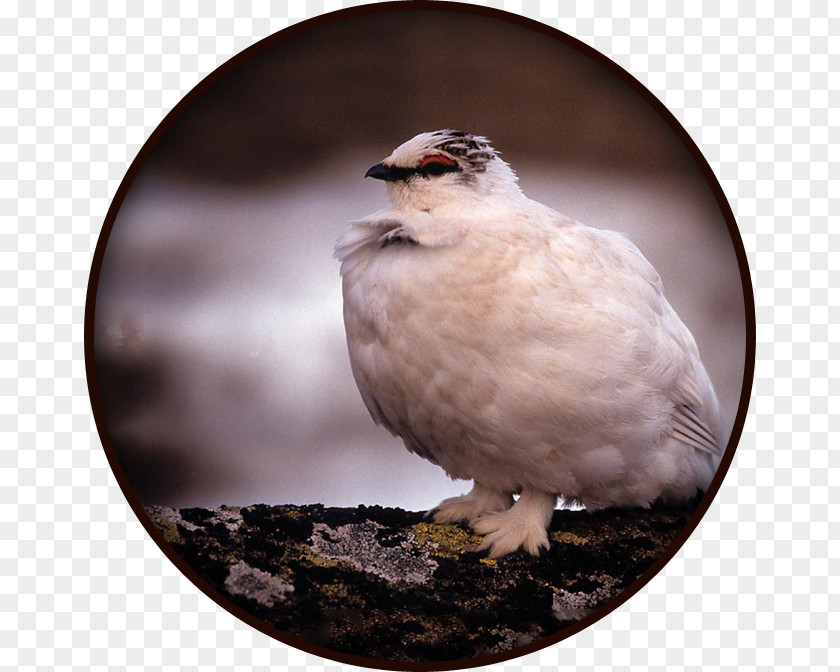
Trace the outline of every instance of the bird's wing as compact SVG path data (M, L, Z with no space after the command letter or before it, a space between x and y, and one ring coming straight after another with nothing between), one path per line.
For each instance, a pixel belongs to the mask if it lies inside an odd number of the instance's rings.
M675 408L672 415L673 421L673 430L672 437L700 451L715 456L722 455L722 450L717 439L708 424L700 418L693 407L684 404Z
M663 285L657 272L635 245L623 234L581 226L564 229L562 234L552 238L551 248L562 278L582 290L580 300L592 311L601 315L600 330L608 329L603 343L623 348L633 354L635 365L629 375L637 376L646 389L664 391L673 407L669 423L674 438L702 452L719 455L721 435L718 403L712 386L701 360L695 339L665 298ZM593 334L593 352L597 351L601 333Z

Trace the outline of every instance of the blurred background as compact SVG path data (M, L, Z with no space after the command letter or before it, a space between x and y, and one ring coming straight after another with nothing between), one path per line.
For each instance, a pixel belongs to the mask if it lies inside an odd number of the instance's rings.
M745 357L745 316L737 259L723 218L700 169L661 117L610 71L554 39L495 19L444 11L396 12L344 19L280 41L231 71L197 99L164 136L139 172L117 217L104 256L95 307L95 361L97 382L108 433L129 482L144 505L201 506L322 502L333 507L378 504L421 510L469 488L467 483L450 481L440 469L405 451L400 441L371 422L353 382L344 342L340 278L331 249L347 222L388 206L383 184L362 178L366 169L418 132L450 127L487 136L517 172L525 194L589 225L627 232L661 274L671 303L695 335L731 430L738 404Z

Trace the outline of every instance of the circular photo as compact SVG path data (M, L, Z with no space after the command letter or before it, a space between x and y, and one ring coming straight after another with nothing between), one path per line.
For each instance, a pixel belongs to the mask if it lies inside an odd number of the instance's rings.
M745 255L731 211L706 161L677 121L641 84L608 59L559 31L501 11L459 4L387 3L340 11L295 25L256 44L212 73L173 110L142 149L114 198L95 254L86 317L86 354L92 405L104 448L127 499L163 552L208 596L250 625L297 648L342 662L382 669L458 669L510 659L552 644L586 627L632 596L677 552L709 506L732 459L746 413L755 350L753 304Z

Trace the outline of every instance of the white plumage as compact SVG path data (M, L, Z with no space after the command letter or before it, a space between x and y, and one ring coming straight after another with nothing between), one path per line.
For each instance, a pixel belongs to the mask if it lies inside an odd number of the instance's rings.
M495 558L522 547L531 554L548 545L547 529L558 495L592 509L614 506L649 506L653 501L684 502L707 488L720 461L722 431L717 399L692 336L666 300L658 274L633 243L620 234L584 226L522 195L513 172L483 137L447 130L416 135L366 174L386 181L393 207L352 223L335 245L343 279L344 317L352 373L373 420L401 437L410 451L440 465L451 478L474 480L471 493L443 501L434 511L435 522L469 521Z

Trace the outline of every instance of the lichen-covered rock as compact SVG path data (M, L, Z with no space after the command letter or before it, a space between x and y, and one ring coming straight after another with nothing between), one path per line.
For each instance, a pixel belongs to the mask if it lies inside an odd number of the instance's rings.
M314 523L311 549L315 555L326 558L344 561L363 571L376 575L392 583L408 582L413 583L425 583L430 580L438 566L427 551L419 549L415 543L415 536L410 532L396 536L397 544L382 545L376 536L384 526L372 521L366 521L362 523L353 523L341 526L336 530L323 523Z
M251 599L267 607L271 607L286 600L286 594L294 591L294 586L271 574L250 566L244 560L232 565L224 584L227 591L233 595L241 595Z
M149 507L147 513L168 544L218 593L265 623L291 635L338 652L387 661L427 661L464 660L512 649L553 634L614 598L658 558L688 521L692 509L610 510L595 513L556 511L550 530L551 547L537 558L518 552L494 561L476 549L482 539L463 526L433 524L421 514L377 507L342 509L315 506L254 506L242 508L222 507L217 509Z

